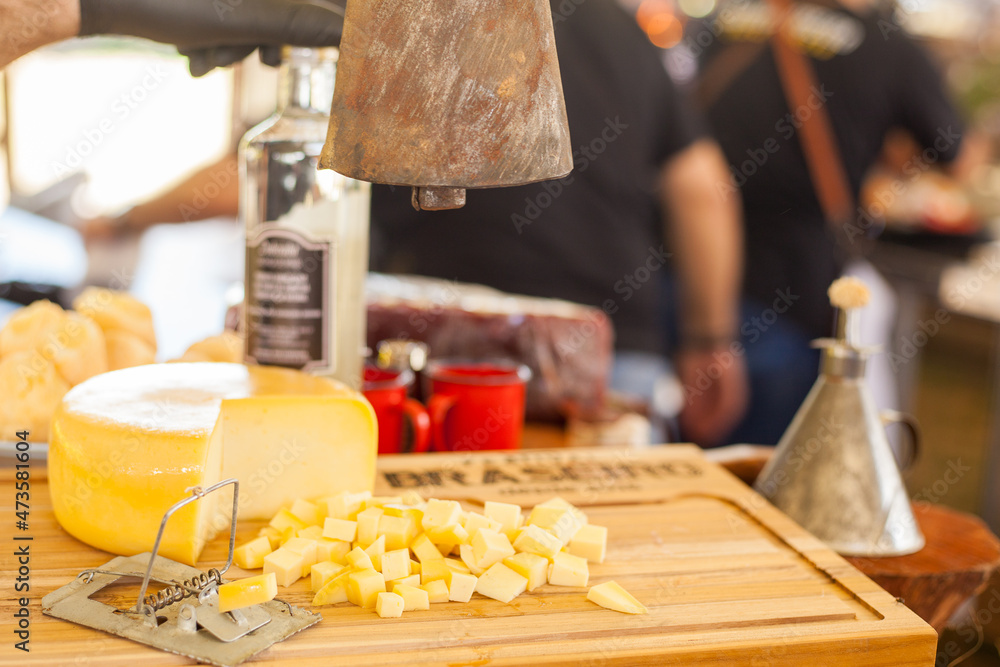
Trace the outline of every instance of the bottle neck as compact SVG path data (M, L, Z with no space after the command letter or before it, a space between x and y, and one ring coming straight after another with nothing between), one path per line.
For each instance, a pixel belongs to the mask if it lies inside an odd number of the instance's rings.
M278 108L279 113L329 115L331 107L336 71L336 49L314 49L294 47L287 47L283 54L283 62L280 74Z

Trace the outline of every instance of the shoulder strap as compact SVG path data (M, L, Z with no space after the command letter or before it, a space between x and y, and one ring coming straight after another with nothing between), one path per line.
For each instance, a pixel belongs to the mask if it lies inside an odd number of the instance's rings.
M792 1L788 0L767 0L775 15L775 28L771 41L777 68L787 102L791 111L807 108L812 112L802 123L798 131L810 176L820 204L828 223L838 229L852 217L854 202L842 156L837 145L829 115L825 106L810 105L810 97L817 84L814 70L797 45L791 33Z

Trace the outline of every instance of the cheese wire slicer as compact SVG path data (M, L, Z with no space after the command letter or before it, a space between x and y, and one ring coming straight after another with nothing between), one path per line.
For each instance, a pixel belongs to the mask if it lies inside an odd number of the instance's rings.
M236 665L320 620L321 616L277 599L228 612L218 610L218 586L227 581L222 578L233 562L239 492L239 480L226 479L204 489L193 487L190 495L171 506L164 515L151 552L128 557L117 557L100 567L81 571L74 581L45 596L42 601L43 613L220 667ZM178 510L231 483L234 489L227 562L221 569L212 568L206 572L157 555L169 519ZM124 609L91 598L107 587L125 578L143 579L134 606ZM163 584L164 588L147 596L150 581Z

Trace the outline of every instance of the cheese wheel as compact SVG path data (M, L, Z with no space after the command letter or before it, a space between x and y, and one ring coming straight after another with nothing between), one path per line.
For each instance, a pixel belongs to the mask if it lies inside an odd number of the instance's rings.
M0 358L19 352L29 352L54 364L57 371L70 386L80 383L90 377L108 370L104 335L99 327L91 320L75 312L65 311L59 306L48 301L38 301L17 311L0 333Z
M199 361L230 362L237 363L243 360L244 354L244 341L242 337L233 332L226 331L219 335L209 337L190 346L182 356L175 362L195 362Z
M34 350L40 341L50 332L59 328L63 321L65 311L58 305L46 300L40 300L16 311L0 331L0 358L17 352Z
M105 332L108 369L113 371L141 365L150 364L155 362L156 349L143 339L127 331L112 329Z
M240 480L240 518L268 518L297 498L326 496L341 491L371 491L374 485L377 427L372 408L360 393L336 382L285 369L222 363L179 363L135 367L96 376L69 391L53 417L48 469L49 481L56 518L70 534L90 545L125 556L151 550L163 514L172 504L190 495L186 489L233 477ZM193 565L206 542L220 529L228 529L231 494L220 491L175 513L168 524L160 554Z
M49 422L52 414L70 386L58 372L53 364L34 352L17 352L0 358L0 440L16 440L15 433L28 430L31 442L45 442L49 436Z
M96 322L103 331L120 330L130 332L139 337L155 350L156 341L151 312L147 306L127 293L96 287L87 287L73 302L73 308Z

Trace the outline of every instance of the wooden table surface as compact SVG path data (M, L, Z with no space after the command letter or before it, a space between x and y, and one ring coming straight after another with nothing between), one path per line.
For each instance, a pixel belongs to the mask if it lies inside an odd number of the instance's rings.
M649 615L631 616L599 608L585 599L586 589L545 586L505 604L477 596L469 603L434 604L430 611L405 613L401 619L379 619L374 613L345 604L318 608L323 620L253 659L290 665L485 664L686 665L933 665L936 632L900 603L692 447L677 446L644 451L563 449L526 451L507 454L393 456L380 458L377 494L389 494L411 487L426 496L458 498L472 508L490 498L529 505L557 494L586 508L591 522L610 528L607 561L591 565L591 585L615 579L649 607ZM15 609L13 545L14 495L11 470L0 471L0 505L5 511L4 580L0 602L0 665L184 665L192 661L41 614L40 598L72 580L81 569L103 565L111 556L75 541L55 523L40 465L32 468L31 527L19 536L30 536L30 654L14 650L11 622ZM208 546L199 567L205 570L225 560L225 537L219 536ZM307 606L311 595L304 580L278 594L294 605ZM239 539L255 535L257 524L240 523ZM234 567L226 576L232 579L245 574Z

